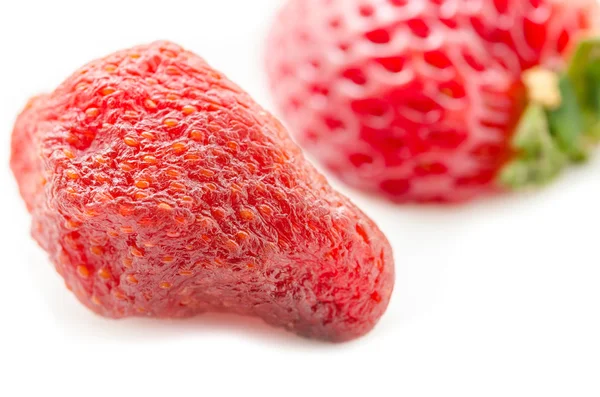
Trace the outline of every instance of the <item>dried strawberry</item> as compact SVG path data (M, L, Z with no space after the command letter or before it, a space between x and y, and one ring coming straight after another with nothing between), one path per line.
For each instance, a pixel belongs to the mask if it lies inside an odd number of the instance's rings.
M11 165L33 220L33 235L48 254L67 285L85 306L102 315L116 318L130 316L185 317L212 310L259 316L267 322L312 337L341 342L364 334L374 326L387 307L393 285L393 265L390 245L375 225L346 198L334 191L306 160L281 125L234 84L195 55L169 42L159 42L122 51L84 66L50 94L34 98L19 117L13 133Z
M384 195L395 201L442 202L463 201L484 193L542 184L550 180L568 163L579 160L585 153L586 142L592 140L598 113L593 99L571 87L597 85L594 66L574 59L568 69L565 61L593 23L597 1L520 0L289 0L276 20L268 41L267 66L275 99L292 130L303 145L340 178L354 186ZM539 91L540 83L545 100L527 90ZM578 124L569 120L588 118Z

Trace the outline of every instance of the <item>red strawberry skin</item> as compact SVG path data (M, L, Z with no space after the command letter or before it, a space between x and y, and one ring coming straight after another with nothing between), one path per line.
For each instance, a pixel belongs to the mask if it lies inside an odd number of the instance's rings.
M391 246L372 221L344 197L333 190L302 155L281 124L220 73L209 67L202 59L172 43L158 42L115 53L84 66L50 94L32 99L18 119L13 132L11 165L33 221L33 236L46 251L69 289L90 309L102 315L117 318L129 316L188 317L206 311L223 311L257 316L274 325L284 327L302 335L334 341L348 340L368 333L385 311L393 288L394 274Z
M523 110L526 95L521 78L522 72L537 65L555 69L563 66L563 57L583 32L590 27L596 8L596 1L506 0L289 0L276 21L268 40L267 67L274 97L285 119L301 144L335 174L353 186L383 195L395 201L438 202L461 202L483 194L502 190L496 182L500 171L514 155L510 148L511 137Z

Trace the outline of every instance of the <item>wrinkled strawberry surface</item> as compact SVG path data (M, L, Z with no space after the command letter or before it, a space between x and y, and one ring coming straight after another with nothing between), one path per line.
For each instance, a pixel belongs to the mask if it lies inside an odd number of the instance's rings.
M13 132L11 165L32 218L33 235L48 254L70 290L90 309L107 317L139 316L186 317L206 311L222 311L259 316L268 322L307 336L339 341L361 336L372 328L387 307L393 284L393 264L390 246L378 228L346 198L335 192L304 158L281 125L234 84L195 55L169 42L159 42L116 53L84 66L50 94L33 98L18 119Z

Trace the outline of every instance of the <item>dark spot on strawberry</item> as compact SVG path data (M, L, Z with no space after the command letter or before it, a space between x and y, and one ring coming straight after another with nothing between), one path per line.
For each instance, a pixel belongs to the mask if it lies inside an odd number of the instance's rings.
M389 43L391 39L391 35L389 31L386 29L376 29L365 34L366 38L373 43L378 44L385 44Z
M430 32L431 32L429 27L424 20L420 19L413 19L407 22L408 26L411 30L414 35L421 38L425 38L429 36Z
M481 72L485 70L485 67L482 61L483 60L478 59L469 49L463 48L462 50L462 54L463 58L465 61L474 71Z
M373 160L372 156L360 153L354 153L349 156L350 161L355 167L359 168L363 166L368 164L372 164L374 160Z
M448 170L447 166L441 163L437 162L438 163L423 163L418 165L415 169L415 174L420 176L437 175L441 175L445 174Z
M365 85L367 82L367 78L366 76L361 69L355 68L351 68L346 70L342 73L342 76L357 85Z
M325 117L324 121L326 125L329 129L331 131L336 131L341 130L345 128L345 124L339 119L333 116L329 116Z
M402 71L404 67L406 61L404 57L396 56L391 57L381 58L376 60L379 64L383 66L386 70L392 73L398 73Z
M428 51L423 54L424 60L430 65L440 69L445 69L450 67L454 64L452 62L444 52L437 50L439 51Z
M437 126L427 129L424 135L424 139L431 143L433 147L449 149L456 149L467 139L468 135L466 131L453 128L445 128L442 126Z
M384 192L393 196L400 196L406 193L410 190L410 181L403 179L401 180L386 180L381 183L381 188Z
M366 17L370 17L374 14L375 10L375 9L372 5L368 4L364 4L359 7L359 12L361 16Z

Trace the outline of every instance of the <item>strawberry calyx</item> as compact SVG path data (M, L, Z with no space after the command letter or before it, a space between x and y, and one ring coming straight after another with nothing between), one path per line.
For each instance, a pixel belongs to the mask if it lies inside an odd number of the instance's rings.
M579 43L567 68L563 73L557 73L542 69L533 69L524 73L523 80L528 89L529 101L516 127L511 144L516 156L499 173L499 183L503 186L514 189L542 185L551 181L567 166L572 163L579 163L587 160L593 147L600 139L600 38L590 38Z

